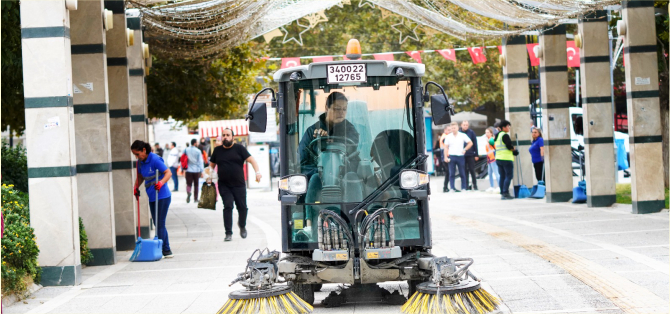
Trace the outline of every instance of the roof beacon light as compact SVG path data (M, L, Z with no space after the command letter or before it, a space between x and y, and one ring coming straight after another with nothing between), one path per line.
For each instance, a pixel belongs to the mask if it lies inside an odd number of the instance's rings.
M358 40L356 39L350 39L347 45L346 52L346 56L347 58L352 60L356 60L361 58L362 52L360 44Z

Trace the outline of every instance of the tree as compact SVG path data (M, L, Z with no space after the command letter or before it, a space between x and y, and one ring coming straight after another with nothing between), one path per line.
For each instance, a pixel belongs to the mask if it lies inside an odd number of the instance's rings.
M248 43L232 49L217 59L206 62L199 60L171 59L164 59L154 56L153 66L147 79L149 113L150 117L166 118L171 117L178 120L192 120L204 117L211 119L240 118L246 112L248 101L247 96L261 87L255 79L260 69L265 67L265 61L259 58L262 52L255 43Z
M1 37L2 48L1 57L1 66L2 70L1 79L1 124L3 131L9 126L14 133L21 134L25 128L22 62L21 41L20 14L18 1L1 1L0 6L2 18L1 25L2 30Z

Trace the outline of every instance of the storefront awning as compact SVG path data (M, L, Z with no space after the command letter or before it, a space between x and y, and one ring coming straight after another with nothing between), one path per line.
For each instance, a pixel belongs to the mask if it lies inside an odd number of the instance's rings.
M233 120L204 121L199 121L199 131L200 137L217 137L221 135L223 130L227 128L233 130L235 136L248 136L248 122L243 119L235 119Z

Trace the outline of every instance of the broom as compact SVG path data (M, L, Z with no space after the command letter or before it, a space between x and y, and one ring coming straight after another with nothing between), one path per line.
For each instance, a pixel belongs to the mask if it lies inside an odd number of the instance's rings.
M230 285L240 282L246 289L231 292L228 297L229 299L216 314L237 314L248 313L271 314L289 313L302 314L310 313L314 310L311 305L303 300L296 294L292 291L290 286L282 285L274 285L277 279L277 263L280 253L276 251L262 250L257 249L247 261L247 266Z
M483 314L497 311L500 301L481 287L479 280L466 269L474 262L471 258L461 258L453 259L445 257L440 257L432 259L431 264L433 275L430 281L417 285L416 291L400 309L404 314L439 314L444 313L453 314Z

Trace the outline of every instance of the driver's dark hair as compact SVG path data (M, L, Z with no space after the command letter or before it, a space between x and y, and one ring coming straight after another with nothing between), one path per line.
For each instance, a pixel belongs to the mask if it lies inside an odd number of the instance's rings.
M148 154L152 152L152 148L150 144L142 141L141 140L137 140L133 142L131 146L131 150L140 151L145 150L145 153Z
M329 109L335 101L339 100L343 100L348 102L348 100L345 95L340 92L333 92L327 97L326 104L326 108Z
M510 122L506 120L502 120L499 125L500 128L503 128L510 125L512 124Z

